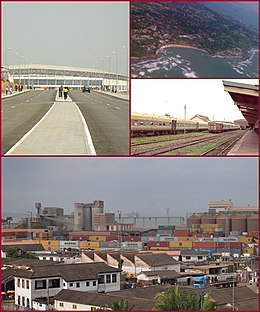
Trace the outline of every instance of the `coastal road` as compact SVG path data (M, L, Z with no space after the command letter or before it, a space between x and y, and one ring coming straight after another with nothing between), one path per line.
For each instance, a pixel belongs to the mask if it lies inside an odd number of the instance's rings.
M81 91L71 90L69 94L72 100L76 103L87 123L97 155L129 155L129 101L101 93L93 92L90 93L86 92L82 93Z
M55 100L56 92L58 91L54 90L40 91L34 90L18 95L4 99L2 99L2 154L4 154L15 144L36 124L40 121L42 117L46 114L53 104Z

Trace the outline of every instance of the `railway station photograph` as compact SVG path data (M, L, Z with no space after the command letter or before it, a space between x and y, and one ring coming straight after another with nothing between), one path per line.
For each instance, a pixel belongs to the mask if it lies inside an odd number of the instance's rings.
M90 155L94 156L119 155L129 155L130 136L129 129L129 2L71 2L16 2L2 1L2 66L1 70L2 86L2 155ZM19 32L25 35L20 36Z
M132 79L131 90L131 155L136 156L235 156L258 156L258 92L259 84L257 79L240 79L234 80L206 79Z

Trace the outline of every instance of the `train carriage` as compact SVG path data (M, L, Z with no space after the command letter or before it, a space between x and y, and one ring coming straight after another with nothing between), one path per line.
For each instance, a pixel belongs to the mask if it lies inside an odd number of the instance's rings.
M239 130L240 128L240 126L231 122L213 121L209 122L208 123L208 131L212 133L218 133L235 130Z
M132 113L131 131L133 135L138 135L143 134L147 135L170 134L174 134L184 132L188 132L203 131L208 129L208 124L205 122L196 122L188 120L178 119L166 116L161 116L148 114Z

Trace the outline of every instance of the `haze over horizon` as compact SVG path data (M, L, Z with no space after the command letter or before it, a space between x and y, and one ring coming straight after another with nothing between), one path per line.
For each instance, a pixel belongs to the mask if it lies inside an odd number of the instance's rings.
M35 202L41 202L43 207L59 207L64 208L64 214L72 214L73 206L76 202L90 203L97 199L105 201L105 211L113 212L122 211L122 215L136 211L142 216L166 216L166 208L170 208L170 216L179 216L186 217L186 213L199 212L206 212L208 208L208 202L231 199L236 206L256 205L258 190L258 165L257 158L223 158L219 157L203 158L192 157L186 158L150 158L148 162L147 158L68 158L34 158L27 157L25 158L6 158L2 159L3 176L2 180L3 192L2 217L11 216L15 213L24 214L31 210L35 216L36 210L34 206Z
M25 63L25 58L29 58L29 62L34 64L57 65L81 67L104 70L109 72L109 56L110 58L110 68L111 72L116 72L116 57L117 59L117 69L120 74L127 74L128 59L129 25L129 4L124 2L23 2L2 2L2 64L6 65ZM13 55L18 51L18 55Z

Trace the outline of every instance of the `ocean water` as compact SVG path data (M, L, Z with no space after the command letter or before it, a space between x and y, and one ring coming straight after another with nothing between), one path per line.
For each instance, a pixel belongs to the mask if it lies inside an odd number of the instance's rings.
M135 78L149 77L162 78L220 78L258 78L258 50L254 49L250 50L248 58L243 60L238 58L232 58L213 56L206 52L190 48L170 47L161 49L156 58L139 60L133 60L131 66L132 77Z

